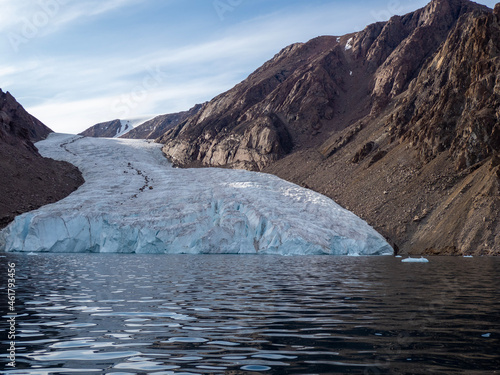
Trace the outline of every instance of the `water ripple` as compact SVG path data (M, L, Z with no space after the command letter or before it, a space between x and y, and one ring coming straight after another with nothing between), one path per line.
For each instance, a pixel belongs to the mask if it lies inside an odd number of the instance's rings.
M141 374L167 375L198 374L342 374L347 373L478 374L491 373L500 367L500 360L496 354L499 344L500 330L496 315L500 308L498 298L500 262L495 259L434 259L425 270L410 270L395 259L308 257L295 258L271 257L168 256L98 255L42 255L29 258L20 254L7 254L8 260L16 262L19 275L17 298L18 314L17 369L4 371L9 375L109 374L118 375ZM6 319L1 319L0 328L6 329Z
M130 357L139 355L142 353L133 351L123 352L98 352L94 350L68 350L66 351L58 351L44 354L40 355L34 354L28 355L28 357L36 361L56 361L63 360L67 361L71 360L88 361L97 361Z

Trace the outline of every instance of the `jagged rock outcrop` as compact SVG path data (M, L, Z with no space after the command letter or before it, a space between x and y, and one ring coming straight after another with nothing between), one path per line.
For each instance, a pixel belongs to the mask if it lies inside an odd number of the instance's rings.
M0 228L4 227L13 220L16 215L35 209L45 204L52 203L67 196L83 183L83 179L79 170L71 164L41 157L33 143L47 137L52 131L38 120L29 114L24 109L9 92L5 93L0 89Z
M378 67L375 75L373 93L375 104L372 110L376 111L385 106L389 100L400 94L405 90L412 79L416 77L426 59L433 55L437 49L446 39L450 31L455 25L460 16L475 11L488 11L488 8L466 0L432 0L426 7L404 16L396 16L387 22L374 42L367 51L366 55L359 53L360 57L364 56L370 65ZM353 48L356 53L357 45ZM394 46L391 52L390 46Z
M238 130L232 132L230 137L226 135L227 130L218 133L214 130L208 130L204 136L206 141L192 144L187 140L177 141L170 146L168 155L176 165L197 165L188 157L196 155L195 160L199 160L203 164L209 164L215 166L228 166L250 170L261 169L272 162L287 154L292 148L291 137L281 119L276 114L272 113L267 115L263 115L247 123L242 123Z
M465 253L500 254L499 141L500 111L499 82L500 37L499 33L500 3L493 10L467 0L433 0L425 7L412 13L368 26L363 31L339 37L321 37L287 47L237 86L206 104L197 115L189 118L161 137L165 154L179 165L222 166L263 170L326 194L365 219L404 253L461 254Z
M150 120L143 123L120 137L120 138L139 139L156 139L162 136L166 132L188 118L197 114L202 107L202 104L197 104L189 110L177 113L161 115L157 116Z
M394 114L392 132L394 136L402 136L418 148L422 160L427 161L435 157L445 150L450 150L457 171L468 168L482 161L500 151L500 26L495 16L491 14L479 14L473 13L462 17L441 48L424 67L417 78L413 82Z

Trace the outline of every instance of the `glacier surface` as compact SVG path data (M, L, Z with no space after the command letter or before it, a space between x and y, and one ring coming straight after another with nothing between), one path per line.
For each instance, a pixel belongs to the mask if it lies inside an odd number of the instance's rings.
M63 200L19 216L0 233L0 250L11 252L89 252L116 253L178 253L275 254L292 255L315 254L352 255L388 255L394 252L386 240L365 222L326 197L270 175L239 170L215 169L174 169L161 152L161 145L141 140L90 138L72 135L53 134L46 140L36 144L43 156L67 161L79 167L86 181L78 190Z

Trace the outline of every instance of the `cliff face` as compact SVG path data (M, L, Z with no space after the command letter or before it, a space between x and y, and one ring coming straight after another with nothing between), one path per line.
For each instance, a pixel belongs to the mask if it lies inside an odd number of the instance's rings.
M500 151L500 63L500 28L495 15L471 14L461 18L442 47L423 68L417 78L412 83L405 97L399 101L392 122L392 134L396 137L401 136L417 147L421 159L428 162L445 150L450 150L456 169L462 170L478 163Z
M160 115L142 124L123 135L121 138L142 139L155 139L160 137L167 131L184 121L188 118L197 114L203 105L198 104L191 108L190 110L171 114Z
M318 148L299 151L264 169L327 194L365 219L404 252L442 254L500 254L500 190L499 128L500 124L499 70L500 66L500 28L498 7L495 13L480 10L463 14L434 54L428 58L403 92L397 95L383 108L375 108L379 103L377 94L374 95L374 109L370 115L346 128L343 132L332 135Z
M364 218L403 252L453 254L471 253L500 254L499 189L500 167L500 114L499 79L500 39L499 30L500 4L493 10L466 0L434 0L425 7L409 14L371 25L360 32L340 37L319 37L308 42L287 47L237 86L203 106L198 114L187 119L162 137L165 154L180 166L200 165L244 168L269 172L327 195Z
M67 163L41 157L33 143L47 137L52 131L38 120L26 112L10 93L0 90L0 228L5 227L17 215L37 208L45 204L51 203L61 199L68 195L84 182L81 174L77 168Z

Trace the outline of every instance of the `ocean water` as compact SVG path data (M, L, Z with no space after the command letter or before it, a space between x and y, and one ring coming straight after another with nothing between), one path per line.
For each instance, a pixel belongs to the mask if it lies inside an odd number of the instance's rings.
M0 254L0 278L6 286L8 262L16 263L16 369L8 367L7 312L7 292L5 286L0 289L1 329L0 369L5 374L156 374L491 374L500 373L500 305L499 292L500 258L459 258L433 257L428 264L402 263L399 257L332 257L328 256L294 257L267 256L169 255L40 254L35 256L19 254Z

